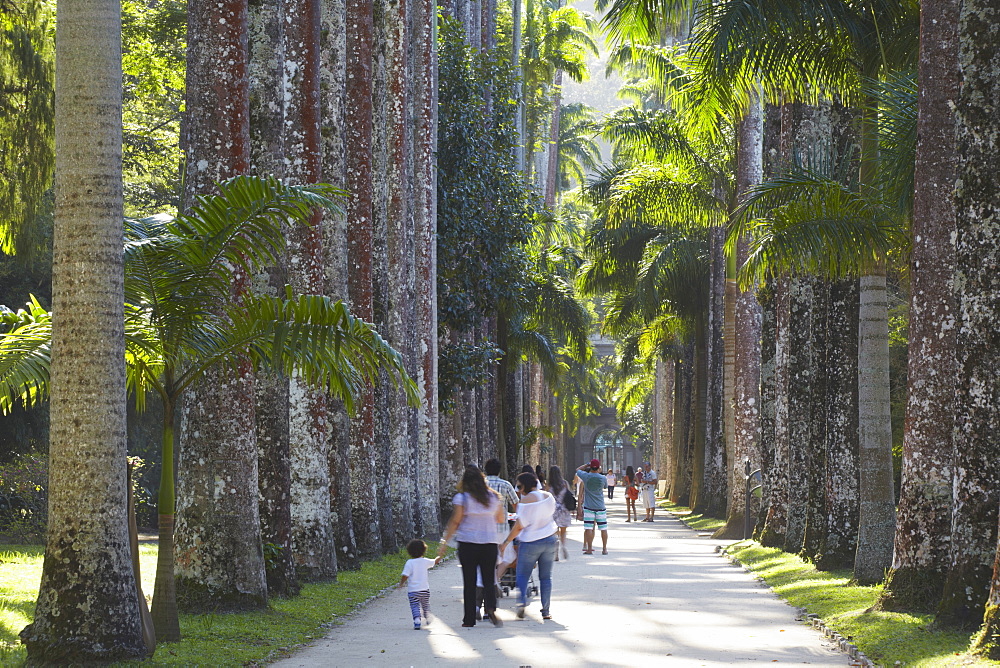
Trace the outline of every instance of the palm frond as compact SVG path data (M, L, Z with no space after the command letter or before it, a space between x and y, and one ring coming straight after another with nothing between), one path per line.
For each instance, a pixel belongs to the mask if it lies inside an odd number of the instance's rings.
M243 303L233 306L212 326L203 327L189 342L188 355L191 363L177 379L178 391L182 390L212 366L223 365L233 368L246 358L254 368L267 367L301 378L308 384L323 388L344 402L348 410L353 410L355 403L364 393L367 384L375 382L381 371L386 371L395 386L403 388L410 403L420 403L415 383L406 373L401 357L378 333L373 325L353 316L342 302L315 295L292 295L289 287L285 299L260 294L245 298Z
M4 308L0 312L0 323L6 331L0 334L0 412L7 415L17 402L26 407L33 406L47 397L49 389L51 353L51 314L41 306L35 297L31 297L25 308L14 312Z
M876 198L859 193L832 179L806 171L794 171L756 186L729 228L727 244L731 248L741 233L748 233L750 241L749 257L740 271L740 283L746 287L784 272L817 274L831 278L861 275L886 258L886 253L905 242L905 232L900 220Z

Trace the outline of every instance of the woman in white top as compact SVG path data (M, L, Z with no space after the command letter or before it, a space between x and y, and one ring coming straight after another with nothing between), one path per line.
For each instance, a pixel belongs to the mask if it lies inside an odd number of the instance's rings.
M538 564L543 619L551 619L549 607L552 587L551 576L557 548L556 525L553 517L557 502L549 492L538 490L538 479L533 473L522 473L516 480L516 488L521 498L518 507L518 520L501 546L501 550L516 537L520 536L516 574L516 581L519 592L518 617L523 619L527 602L527 583L534 566Z
M499 540L496 525L506 521L506 511L497 492L488 487L483 474L476 466L467 466L458 487L459 491L452 500L454 508L438 552L438 556L444 556L448 541L454 536L458 542L458 555L463 574L464 610L463 627L475 627L477 569L481 575L484 592L484 607L486 615L495 626L503 626L496 614L495 570L498 556L497 544Z

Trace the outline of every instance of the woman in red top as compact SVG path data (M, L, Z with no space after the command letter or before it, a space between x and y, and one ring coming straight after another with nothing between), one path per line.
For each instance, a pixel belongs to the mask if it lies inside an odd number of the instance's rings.
M637 511L635 505L639 495L639 490L635 478L635 472L633 466L627 466L625 474L625 491L627 514L627 522L631 522L633 517L638 521Z

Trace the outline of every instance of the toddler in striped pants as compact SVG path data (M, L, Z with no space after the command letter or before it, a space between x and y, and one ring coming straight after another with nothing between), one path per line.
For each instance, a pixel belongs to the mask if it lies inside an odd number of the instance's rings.
M406 547L407 553L412 557L405 563L400 582L400 586L406 585L413 621L414 630L421 630L421 618L423 617L425 623L429 622L429 600L430 596L428 570L441 561L441 556L434 559L424 557L427 547L423 540L415 539L409 542Z

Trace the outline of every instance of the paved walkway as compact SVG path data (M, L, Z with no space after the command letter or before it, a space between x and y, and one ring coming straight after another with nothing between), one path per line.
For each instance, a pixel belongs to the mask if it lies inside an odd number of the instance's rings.
M610 504L609 556L596 555L582 556L582 524L570 527L570 559L554 564L552 621L542 621L537 598L523 621L514 618L515 596L501 599L499 614L506 624L500 629L485 621L470 629L461 627L462 605L461 572L456 562L445 562L430 572L432 622L422 630L414 632L404 589L373 601L332 630L328 636L276 665L288 667L339 666L535 666L676 666L783 665L846 666L849 658L833 650L820 633L794 619L795 611L742 570L715 553L718 542L701 536L661 512L655 523L625 523L623 501L618 497Z

